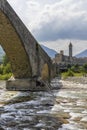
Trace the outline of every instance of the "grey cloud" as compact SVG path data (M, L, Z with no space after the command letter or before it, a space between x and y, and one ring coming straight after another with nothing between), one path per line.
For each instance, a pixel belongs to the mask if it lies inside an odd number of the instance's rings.
M50 5L46 6L46 7L42 13L42 17L40 22L39 21L39 26L36 27L33 32L38 41L53 41L59 39L72 39L87 40L87 10L85 5L87 5L87 1L85 0L84 1L80 0L78 2L74 0L66 0L66 2L63 0L62 1L58 3L54 3L51 7ZM42 20L43 17L44 20Z
M34 34L36 38L40 41L53 41L59 39L74 39L87 40L87 29L86 25L87 27L87 23L85 20L84 22L82 18L75 18L73 19L72 19L68 21L64 21L62 22L60 18L60 20L56 19L58 20L54 19L53 21L49 21L48 23L43 23L41 27L41 28L38 29L38 27L34 32ZM58 22L59 20L61 24L59 27Z
M50 0L44 0L44 2L40 0L21 0L17 0L11 1L13 0L8 0L9 2L16 11L26 25L32 32L38 41L53 41L59 39L76 39L87 40L87 11L86 7L87 3L87 0L78 0L80 1L72 0L52 0L50 3Z

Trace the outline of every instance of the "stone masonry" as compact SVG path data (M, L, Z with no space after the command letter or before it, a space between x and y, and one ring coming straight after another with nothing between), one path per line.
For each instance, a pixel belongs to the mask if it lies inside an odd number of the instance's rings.
M48 68L48 75L47 80L48 78L50 79L53 73L52 70L53 72L52 66L52 62L50 58L49 57L40 46L26 27L6 0L0 0L0 43L7 55L11 63L13 73L14 77L15 80L11 80L7 82L7 88L9 89L13 89L11 88L17 89L17 87L21 89L18 90L24 89L20 82L21 82L23 78L23 85L25 82L26 90L29 90L32 85L32 84L33 77L42 78L42 71L45 64L47 64ZM35 85L36 85L36 81L35 83L33 83ZM28 80L29 84L27 82ZM13 83L14 82L16 83ZM10 85L10 88L9 87Z

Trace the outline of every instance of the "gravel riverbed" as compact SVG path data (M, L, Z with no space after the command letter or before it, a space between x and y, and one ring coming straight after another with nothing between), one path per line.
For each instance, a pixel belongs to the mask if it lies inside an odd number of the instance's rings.
M51 86L52 86L51 91L48 90L48 88L46 92L39 91L41 92L29 92L11 91L7 91L5 88L5 82L0 82L0 130L87 130L87 77L77 78L72 77L65 80L60 80L57 78L56 77L53 81L52 79Z

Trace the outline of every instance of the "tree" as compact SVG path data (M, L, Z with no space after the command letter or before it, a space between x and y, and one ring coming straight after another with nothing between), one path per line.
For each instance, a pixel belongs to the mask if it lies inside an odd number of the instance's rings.
M8 58L6 54L3 56L3 63L0 67L0 73L3 74L7 74L12 72L10 63Z
M8 55L4 55L3 58L3 64L0 65L0 80L6 80L10 78L12 76L11 65L7 56Z
M6 66L4 66L3 70L3 74L11 73L12 71L11 70L11 66L9 62Z
M78 73L80 72L80 69L78 64L77 64L73 66L72 65L71 69L73 72Z
M6 54L3 56L3 65L6 66L7 64L8 62L9 64L9 60Z
M69 69L67 73L67 76L74 76L74 73Z
M84 73L85 71L87 74L87 64L86 62L83 66Z

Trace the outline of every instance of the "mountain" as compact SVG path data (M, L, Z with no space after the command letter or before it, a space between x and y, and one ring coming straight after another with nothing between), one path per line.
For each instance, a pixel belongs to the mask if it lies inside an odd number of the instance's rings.
M46 53L47 53L49 57L54 58L56 56L54 55L58 53L54 50L47 47L43 45L41 45L41 46ZM5 53L3 50L1 46L0 47L0 63L2 60L2 58Z
M54 50L47 47L43 45L41 45L41 46L46 53L47 53L49 57L54 58L56 56L54 55L58 53Z
M87 49L83 51L75 56L75 57L80 58L87 57Z

